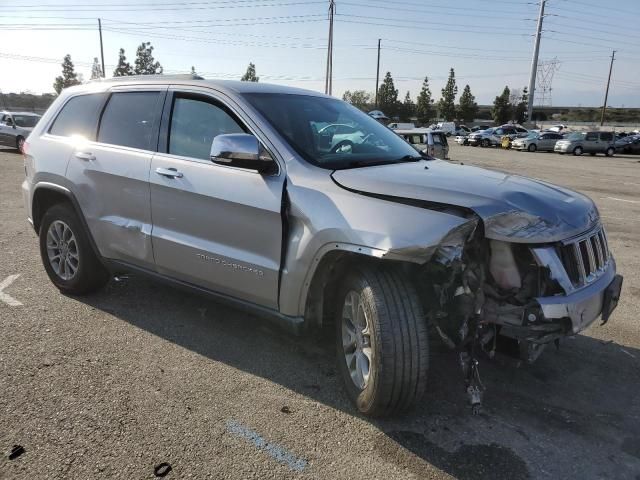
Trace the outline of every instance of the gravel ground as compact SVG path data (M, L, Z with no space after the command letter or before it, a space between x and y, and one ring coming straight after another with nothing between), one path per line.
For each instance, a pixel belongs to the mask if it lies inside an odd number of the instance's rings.
M483 414L471 417L455 360L448 352L433 352L428 391L423 405L406 416L380 421L360 417L347 401L335 372L330 337L295 338L277 331L258 319L192 294L181 292L136 276L113 282L101 293L80 299L61 295L49 282L40 261L35 234L25 220L19 186L23 176L22 157L10 150L0 151L0 282L10 275L20 275L5 291L24 305L11 307L0 301L0 479L81 478L154 478L154 466L166 461L173 467L165 478L439 478L490 479L563 478L640 478L640 254L640 157L579 157L452 146L451 157L456 161L538 177L585 192L597 202L625 283L621 302L610 323L563 342L558 351L550 347L534 365L519 368L484 361L480 367L487 390ZM26 452L11 461L8 454L14 444L22 445Z

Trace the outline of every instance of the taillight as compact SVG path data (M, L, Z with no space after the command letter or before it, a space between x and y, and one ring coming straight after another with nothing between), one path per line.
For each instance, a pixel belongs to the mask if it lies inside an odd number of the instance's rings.
M22 152L25 157L28 153L29 149L29 143L25 140L22 145Z

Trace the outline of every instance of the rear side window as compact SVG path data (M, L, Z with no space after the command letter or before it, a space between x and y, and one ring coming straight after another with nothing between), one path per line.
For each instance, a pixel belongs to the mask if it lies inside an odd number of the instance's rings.
M600 139L603 141L613 141L613 134L610 132L603 132L601 133L600 134Z
M89 140L94 140L97 121L99 110L103 102L104 94L88 94L74 97L68 100L59 113L49 131L51 135L65 136L80 135Z
M174 101L169 134L168 152L171 154L207 160L210 159L210 153L213 140L216 136L224 134L245 133L244 129L231 115L225 108L205 99L185 97L177 97Z
M112 94L105 109L100 122L98 137L98 142L148 150L156 150L152 145L152 139L154 135L154 122L157 112L157 104L160 92L124 92Z
M586 136L586 141L594 141L598 140L598 133L588 133Z

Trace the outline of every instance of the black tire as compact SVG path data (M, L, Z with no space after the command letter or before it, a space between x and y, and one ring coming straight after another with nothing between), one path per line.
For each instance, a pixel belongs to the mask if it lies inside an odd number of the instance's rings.
M485 148L490 146L490 142L489 139L482 139L481 144L482 147L486 147Z
M534 152L538 149L537 148L536 144L533 144L533 143L528 146L528 151L530 152Z
M24 153L23 148L24 143L25 141L24 137L20 136L19 135L16 139L16 148L21 154Z
M349 397L363 414L374 416L383 416L409 409L421 399L426 386L429 352L427 326L420 301L414 287L401 273L392 270L367 267L359 267L346 276L339 289L337 297L336 328L336 342L338 369L341 373ZM347 296L354 292L357 294L367 318L370 334L368 344L371 350L368 381L361 389L351 377L343 344L343 313ZM355 350L356 343L355 338L352 344Z
M612 157L615 153L615 149L612 147L610 147L606 150L605 155L608 157Z
M109 274L99 260L90 244L87 234L72 206L67 203L60 203L54 205L46 211L41 222L39 232L40 253L44 267L51 281L61 292L74 295L81 295L93 292L103 287L109 281ZM47 238L50 226L56 221L60 221L67 225L75 238L75 243L78 260L77 269L71 278L67 279L62 278L54 269L48 255Z
M572 153L576 156L579 156L583 154L583 148L579 146L575 147Z
M590 155L591 156L596 156L596 153L595 152L591 152Z

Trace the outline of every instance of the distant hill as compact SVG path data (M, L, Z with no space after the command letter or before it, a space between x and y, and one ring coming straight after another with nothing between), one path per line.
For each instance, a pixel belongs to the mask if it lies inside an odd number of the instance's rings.
M0 110L28 111L38 113L43 113L57 96L54 94L47 94L37 95L29 93L0 93Z

